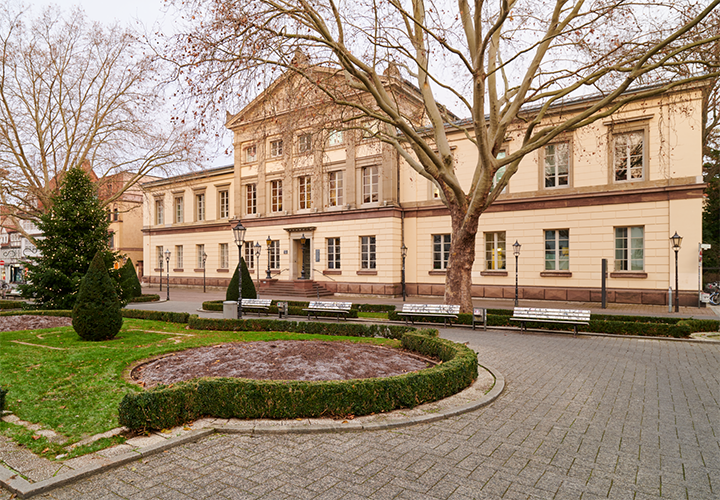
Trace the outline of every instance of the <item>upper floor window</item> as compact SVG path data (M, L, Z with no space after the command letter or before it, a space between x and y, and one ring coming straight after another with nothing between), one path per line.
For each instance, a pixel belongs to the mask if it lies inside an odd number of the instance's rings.
M306 153L312 150L312 136L309 132L298 136L298 153Z
M299 178L299 209L308 209L312 207L311 179L310 176L303 176Z
M642 180L644 176L644 133L639 131L617 134L613 137L614 143L613 167L614 175L615 182Z
M544 188L564 187L569 185L569 142L562 142L564 143L552 144L545 146L544 151Z
M431 187L432 187L432 199L437 200L441 199L439 186L437 186L433 183Z
M184 222L184 197L175 197L174 202L174 213L175 223L180 223Z
M331 147L339 146L343 144L343 131L336 130L331 132L328 137L328 146Z
M283 141L284 140L280 139L270 141L270 156L274 158L281 157L283 154Z
M362 170L362 203L370 203L378 201L378 167L374 166L369 167L364 167Z
M561 230L545 230L545 270L556 271L569 271L569 229Z
M196 221L204 221L206 217L205 210L205 193L199 193L195 195L196 207Z
M257 199L256 184L247 184L246 187L246 214L251 215L257 213Z
M329 205L333 207L343 205L343 171L329 172Z
M282 181L280 180L276 180L270 182L271 192L271 212L279 212L283 210L283 204Z
M506 270L506 232L494 232L492 233L485 233L486 265L487 270Z
M160 199L159 199L155 201L155 223L159 225L164 224L164 200Z
M366 270L372 270L376 269L376 236L363 236L361 239L361 269Z
M327 249L328 269L340 269L340 238L327 238Z
M257 161L257 146L253 144L248 146L244 149L245 157L245 162L247 163L251 163Z
M636 227L615 227L615 260L614 271L644 271L644 227L638 226Z
M446 270L448 265L451 245L451 234L441 234L439 235L433 235L433 270Z
M229 190L223 190L219 192L219 218L223 219L229 217Z

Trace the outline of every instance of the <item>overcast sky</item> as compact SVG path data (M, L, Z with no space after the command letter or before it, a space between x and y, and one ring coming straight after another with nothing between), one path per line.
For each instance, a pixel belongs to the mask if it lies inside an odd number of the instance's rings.
M134 24L139 21L150 29L156 23L163 22L165 9L163 0L117 0L113 1L103 0L32 0L28 2L36 9L42 8L48 5L53 4L60 6L64 10L68 10L74 6L81 6L90 19L104 23L110 23L114 21L118 21L123 24Z

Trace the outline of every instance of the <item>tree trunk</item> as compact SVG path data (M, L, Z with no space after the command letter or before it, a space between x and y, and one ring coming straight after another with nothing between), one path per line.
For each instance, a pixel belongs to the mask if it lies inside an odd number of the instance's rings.
M452 234L451 251L447 270L445 286L445 304L459 304L462 313L472 313L473 308L472 297L472 270L475 259L476 238L478 227L479 214L468 218L461 207L451 208Z

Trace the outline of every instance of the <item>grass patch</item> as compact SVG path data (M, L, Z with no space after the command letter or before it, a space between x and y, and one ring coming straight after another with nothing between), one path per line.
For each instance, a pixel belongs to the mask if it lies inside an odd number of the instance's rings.
M358 311L358 317L361 318L366 318L381 319L388 320L388 313L386 312L366 312Z
M314 340L362 342L399 347L399 342L391 339L330 336L310 334L267 332L224 332L188 330L184 324L125 318L122 329L116 338L108 341L90 342L81 340L71 327L15 332L0 332L0 386L9 390L6 400L6 408L24 420L41 424L66 437L69 445L91 435L107 431L118 426L118 404L126 393L139 392L140 388L123 380L123 371L134 362L148 357L189 348L228 342L283 340ZM24 444L23 433L7 426L0 427L1 432ZM34 440L30 437L35 452L57 446L43 439ZM19 344L12 341L16 341L63 349L59 350Z

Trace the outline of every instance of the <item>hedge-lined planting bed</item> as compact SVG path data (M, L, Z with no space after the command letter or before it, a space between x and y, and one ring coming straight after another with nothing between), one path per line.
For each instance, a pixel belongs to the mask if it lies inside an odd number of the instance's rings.
M24 301L6 300L0 300L0 310L5 309L21 309L26 304Z
M142 294L141 296L135 297L130 300L131 303L138 303L147 302L158 301L160 300L160 296L156 294Z
M0 316L30 315L39 316L51 316L68 317L72 317L72 310L43 310L37 309L35 310L12 311L0 312Z
M123 317L138 319L172 322L175 323L188 323L190 317L190 313L170 312L165 312L144 310L132 309L123 309L121 312Z
M388 312L396 310L394 305L378 304L353 304L350 312L347 316L351 318L358 318L357 312ZM309 308L309 301L288 301L288 314L297 315L305 315L308 313L302 309ZM209 311L223 311L223 300L216 300L214 301L207 301L202 303L202 309ZM277 301L273 300L273 303L269 309L269 314L277 314ZM318 316L330 316L334 317L334 313L318 313Z
M126 394L119 406L119 423L133 430L145 430L169 428L205 416L248 419L261 418L286 419L353 415L357 416L389 411L400 408L408 408L447 397L460 391L471 384L477 377L477 357L474 351L462 345L421 332L407 332L401 339L403 348L428 356L440 359L442 363L432 368L392 377L335 381L269 381L227 378L201 379L140 393Z

